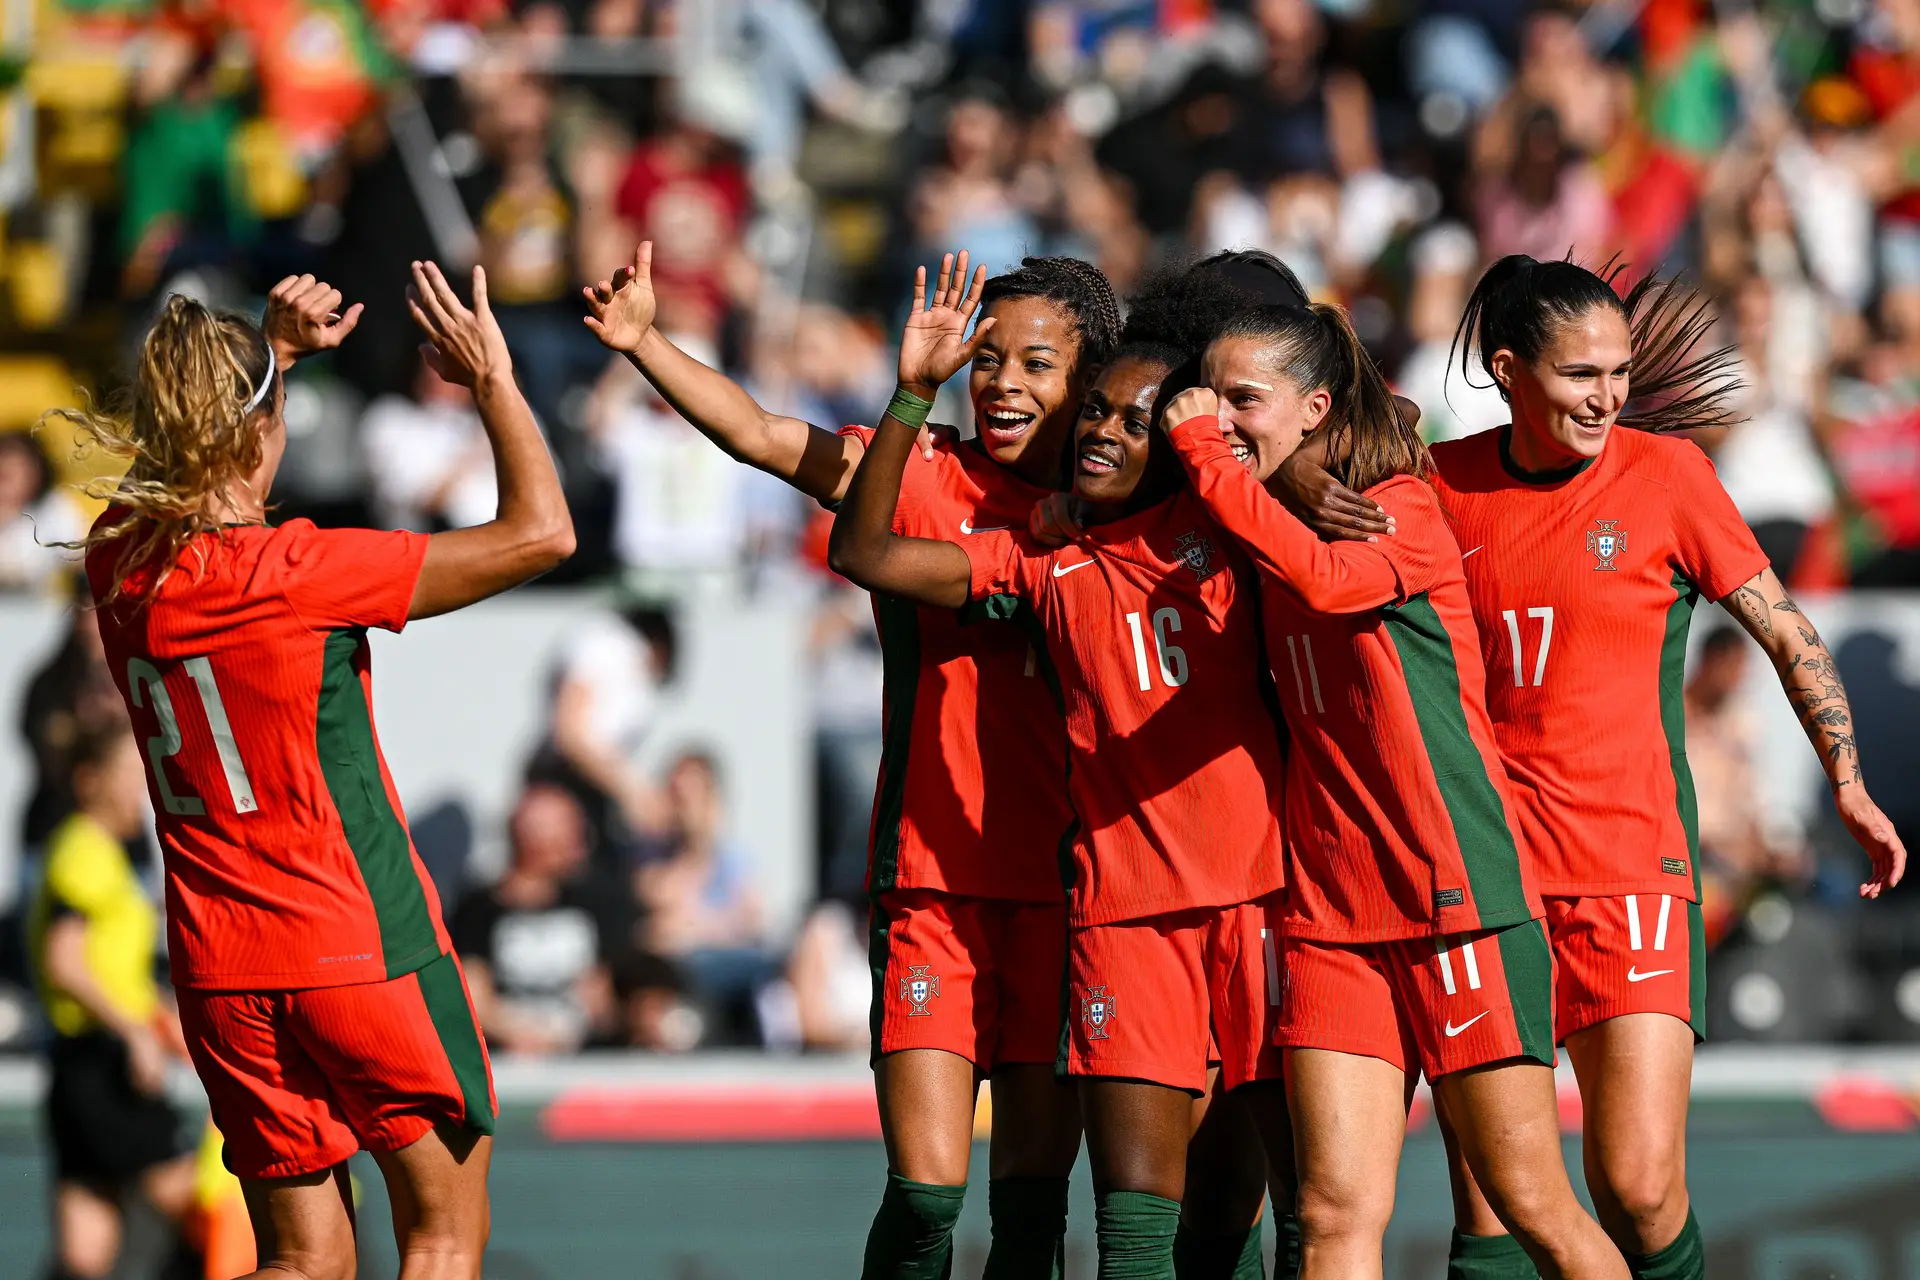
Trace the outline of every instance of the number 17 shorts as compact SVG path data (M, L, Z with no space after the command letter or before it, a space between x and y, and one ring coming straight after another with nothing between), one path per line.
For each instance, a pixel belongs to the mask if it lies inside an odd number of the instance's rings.
M1327 1050L1383 1059L1404 1071L1417 1068L1429 1079L1515 1057L1553 1065L1553 962L1541 921L1533 920L1502 929L1364 944L1340 944L1287 938L1282 952L1285 972L1277 1041L1286 1048Z

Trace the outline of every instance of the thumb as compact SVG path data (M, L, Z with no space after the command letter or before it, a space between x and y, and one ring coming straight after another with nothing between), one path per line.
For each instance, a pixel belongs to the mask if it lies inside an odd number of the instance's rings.
M650 271L653 248L652 240L643 240L636 249L633 267L634 278L646 286L651 287Z
M971 337L962 349L961 355L963 364L972 360L985 339L988 332L996 323L995 317L987 317L980 321Z

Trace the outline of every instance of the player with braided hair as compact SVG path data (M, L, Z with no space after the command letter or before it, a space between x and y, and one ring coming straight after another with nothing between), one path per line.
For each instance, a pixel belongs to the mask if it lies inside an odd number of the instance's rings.
M878 593L873 599L886 665L884 746L870 844L873 1065L889 1165L886 1188L866 1244L865 1277L943 1277L951 1266L951 1235L966 1188L977 1086L990 1079L995 1113L988 1188L993 1237L987 1276L1059 1276L1065 1227L1068 1174L1078 1154L1081 1126L1075 1093L1054 1081L1067 922L1059 857L1072 829L1062 717L1022 627L1010 619L973 618ZM1032 258L984 284L983 327L968 377L977 438L941 432L923 440L906 472L894 530L923 537L968 538L1025 523L1036 500L1063 485L1068 442L1092 371L1109 357L1120 335L1120 307L1102 273L1072 258ZM874 433L862 425L833 431L767 412L734 382L676 349L656 328L650 244L641 244L631 265L586 290L590 327L603 344L625 355L671 405L722 449L831 507L841 501ZM927 334L909 329L902 365L925 363Z

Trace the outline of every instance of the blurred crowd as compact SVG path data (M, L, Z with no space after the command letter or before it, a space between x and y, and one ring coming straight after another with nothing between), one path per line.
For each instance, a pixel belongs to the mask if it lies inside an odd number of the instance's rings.
M467 398L418 360L401 293L407 261L482 262L523 383L562 466L582 542L557 581L616 584L629 605L580 632L558 663L548 730L512 811L510 866L496 884L467 884L461 816L417 824L491 1035L502 1047L545 1053L595 1044L853 1046L866 1036L860 893L879 734L880 658L865 597L825 571L823 514L712 448L584 328L579 292L652 240L662 328L687 352L736 376L767 408L825 425L874 420L892 387L891 343L913 267L960 246L997 271L1034 252L1085 256L1127 293L1144 279L1221 248L1256 245L1281 255L1318 296L1339 301L1436 440L1503 422L1498 394L1464 380L1452 344L1466 294L1485 263L1514 251L1691 278L1712 298L1718 338L1742 354L1747 418L1704 445L1778 569L1796 589L1920 586L1920 0L1424 0L42 0L27 44L0 45L0 82L16 121L0 169L0 590L65 591L65 540L92 514L73 485L104 464L27 427L76 386L109 397L146 318L169 291L246 309L281 275L313 270L368 307L358 334L335 356L301 363L288 394L289 453L275 494L280 514L434 531L487 519L496 497L489 453ZM696 750L655 778L631 764L654 700L674 676L674 602L708 591L783 592L811 609L820 901L795 939L771 939L723 815L743 786ZM1736 932L1748 903L1784 884L1803 897L1824 883L1816 835L1765 826L1737 634L1710 635L1687 693L1714 938ZM24 836L36 848L73 801L58 743L117 704L81 613L25 708L41 778ZM948 390L939 416L966 424L966 403Z

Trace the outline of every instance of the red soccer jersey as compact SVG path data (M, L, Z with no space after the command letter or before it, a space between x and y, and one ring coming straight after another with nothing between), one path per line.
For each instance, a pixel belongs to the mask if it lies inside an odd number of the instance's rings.
M1288 935L1319 941L1361 943L1507 927L1542 914L1515 837L1514 805L1486 706L1484 673L1458 549L1432 489L1414 476L1395 476L1367 493L1397 520L1396 536L1376 542L1321 543L1236 461L1211 415L1181 424L1171 436L1198 494L1223 528L1245 547L1262 573L1266 641L1290 733L1286 814L1291 840Z
M172 974L176 985L213 990L285 990L381 981L412 972L450 949L435 889L416 854L373 730L367 627L402 629L429 539L415 533L320 529L297 519L277 528L243 526L203 535L185 548L174 571L151 593L141 572L99 618L105 651L149 761L149 784L164 858ZM111 592L118 548L110 543L89 553L86 570L96 601Z
M972 563L972 593L977 601L1014 595L1037 616L1062 690L1071 760L1068 789L1080 822L1075 841L1070 913L1075 925L1106 924L1179 910L1248 902L1283 883L1282 838L1278 817L1283 770L1278 732L1262 685L1257 593L1251 592L1246 561L1227 546L1195 496L1186 491L1147 510L1089 530L1084 541L1057 550L1037 546L1024 531L990 533L959 541Z
M1511 466L1504 427L1433 447L1437 489L1463 553L1487 676L1489 708L1514 787L1521 833L1533 855L1541 893L1560 897L1656 893L1696 899L1697 825L1693 787L1684 752L1683 676L1689 620L1699 599L1721 600L1769 564L1699 448L1687 441L1616 427L1599 458L1551 478L1526 477Z
M885 730L870 849L869 889L933 889L967 896L1055 903L1064 898L1059 849L1073 818L1066 796L1066 747L1058 706L1039 669L1027 627L977 611L938 611L875 592L873 599L885 666ZM1001 467L971 443L941 437L931 463L915 450L904 475L892 530L903 536L965 541L996 529L1024 528L1033 505L1048 493ZM874 429L856 426L843 430L870 445Z

